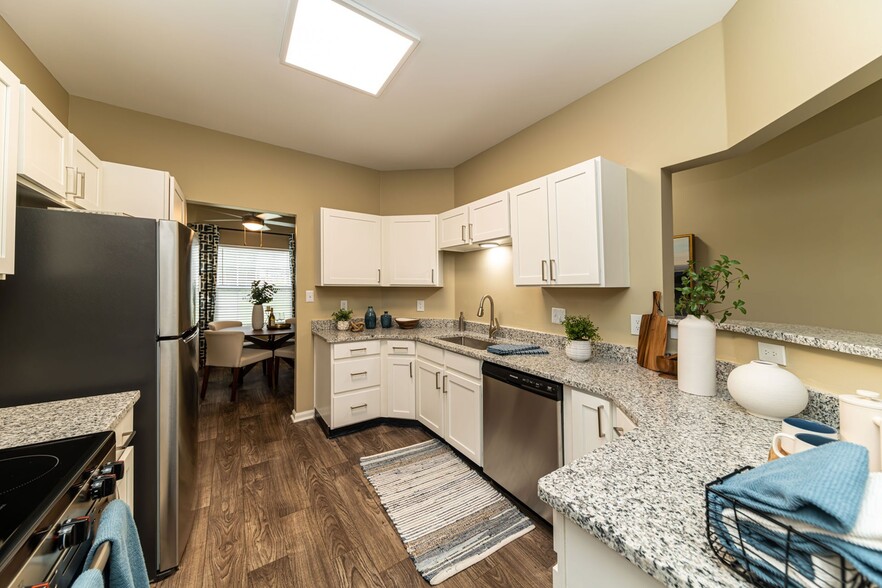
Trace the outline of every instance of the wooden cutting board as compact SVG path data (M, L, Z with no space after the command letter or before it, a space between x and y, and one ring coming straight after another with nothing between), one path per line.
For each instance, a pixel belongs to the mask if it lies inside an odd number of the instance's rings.
M667 320L661 310L661 292L655 291L653 295L651 313L642 315L639 333L637 353L638 364L648 369L658 371L657 358L664 355L667 341Z

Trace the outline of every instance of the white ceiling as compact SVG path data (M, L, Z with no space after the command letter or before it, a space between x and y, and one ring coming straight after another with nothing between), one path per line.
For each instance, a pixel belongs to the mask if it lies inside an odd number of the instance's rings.
M281 64L280 53L289 0L0 0L0 13L70 94L381 170L453 167L722 19L736 0L363 0L363 5L420 36L420 45L378 99Z

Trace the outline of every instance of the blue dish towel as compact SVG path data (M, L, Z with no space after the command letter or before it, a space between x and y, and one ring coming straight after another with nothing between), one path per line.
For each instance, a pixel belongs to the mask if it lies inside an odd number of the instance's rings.
M85 569L88 569L100 544L110 541L111 545L111 553L109 561L109 588L149 588L149 580L136 526L128 505L120 500L113 500L104 510L93 543L85 562Z
M868 452L865 447L845 442L831 443L764 464L727 480L715 488L719 492L763 513L785 517L836 533L848 533L856 523L869 473Z
M104 588L104 579L102 573L97 570L87 570L76 578L71 588Z
M496 344L487 348L487 351L499 355L541 355L548 354L547 350L543 349L537 345L527 344Z

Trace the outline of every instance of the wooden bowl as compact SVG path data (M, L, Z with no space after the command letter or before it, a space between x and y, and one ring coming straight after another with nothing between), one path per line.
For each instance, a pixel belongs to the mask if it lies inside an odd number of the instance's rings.
M417 327L419 323L419 319L400 317L394 319L399 327L402 329L411 329Z

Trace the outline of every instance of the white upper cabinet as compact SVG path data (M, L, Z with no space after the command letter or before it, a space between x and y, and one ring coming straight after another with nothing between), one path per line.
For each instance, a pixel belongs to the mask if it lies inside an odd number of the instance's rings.
M381 271L382 263L381 247L382 239L382 217L374 215L322 208L320 214L320 285L349 285L380 286L382 279Z
M68 172L71 143L68 130L39 100L26 86L21 85L19 131L18 174L35 185L42 191L46 191L64 200L71 199L75 189L75 177Z
M20 111L19 107L20 95L20 81L6 66L0 63L0 279L14 272L15 223L17 161Z
M171 214L170 219L186 225L187 221L187 213L186 200L180 185L173 176L169 176L169 188L170 208Z
M492 241L500 244L509 242L511 234L510 224L509 191L504 191L438 215L439 229L439 249L453 251L468 251L477 250L481 243Z
M437 217L432 215L382 217L382 243L383 257L382 286L442 286L441 256L437 244Z
M105 162L103 168L101 207L103 211L124 213L134 217L162 220L176 220L181 223L186 221L186 201L180 187L169 172L115 163Z
M596 158L511 189L513 260L514 285L609 287L629 287L628 221L627 214L627 181L625 168L601 158Z
M66 197L73 200L85 209L90 210L102 210L103 165L100 159L90 150L74 134L68 134L69 143L68 152L70 159L67 166L66 191Z

